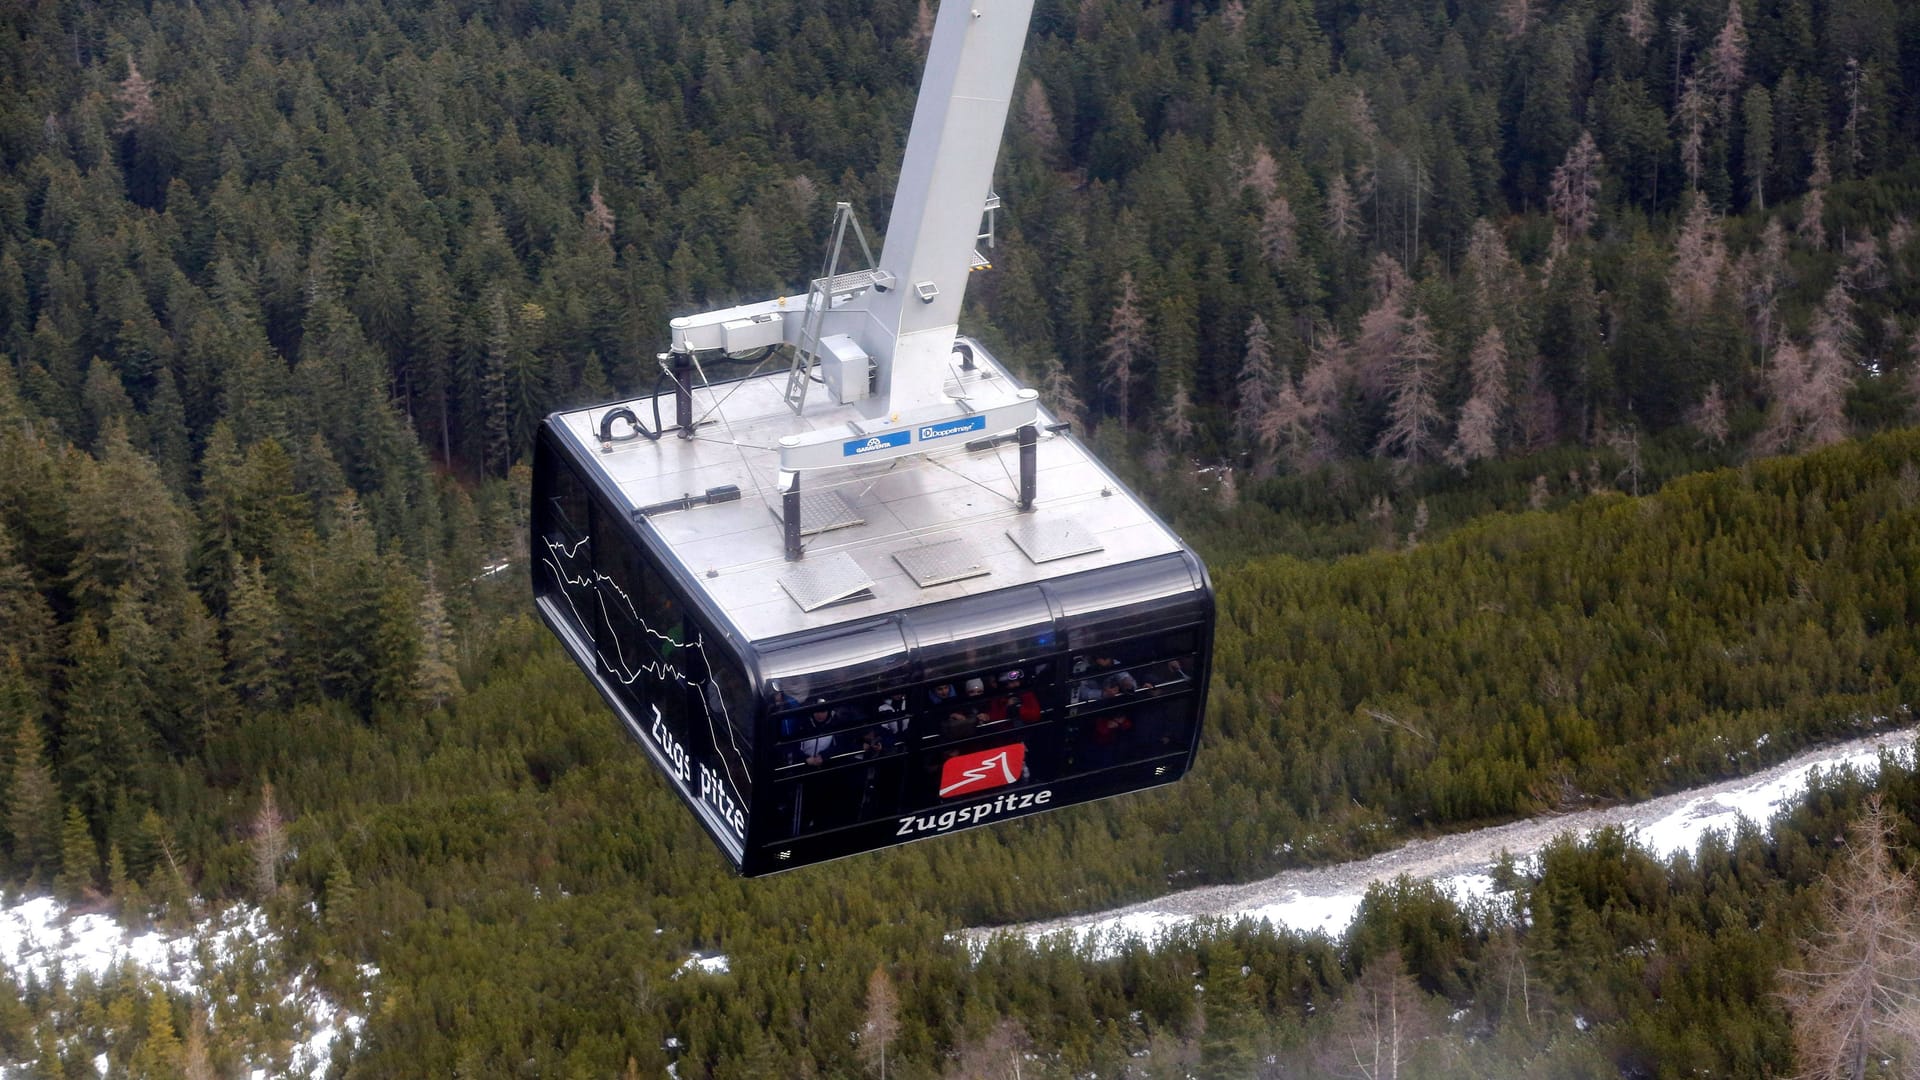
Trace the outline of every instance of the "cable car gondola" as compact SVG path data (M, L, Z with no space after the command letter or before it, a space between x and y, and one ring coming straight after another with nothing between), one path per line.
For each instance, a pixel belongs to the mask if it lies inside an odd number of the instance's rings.
M1192 767L1204 711L1214 620L1213 592L1199 558L1070 435L981 343L955 333L968 273L980 265L978 220L948 207L998 204L987 188L1032 0L941 6L883 256L851 271L839 265L847 235L866 245L849 207L839 207L828 263L806 294L675 319L658 394L549 416L535 440L530 567L538 611L737 870L754 876L1174 782ZM717 377L742 355L762 361L744 377Z

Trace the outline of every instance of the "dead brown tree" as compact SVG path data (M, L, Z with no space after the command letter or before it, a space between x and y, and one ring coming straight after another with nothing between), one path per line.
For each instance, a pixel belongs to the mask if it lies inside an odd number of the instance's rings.
M1436 396L1440 381L1440 353L1424 312L1415 306L1404 320L1404 328L1398 339L1388 377L1388 425L1380 436L1375 452L1413 466L1433 459L1436 455L1442 418Z
M870 1069L876 1069L880 1080L886 1079L886 1056L888 1044L898 1036L900 1026L898 1016L898 997L892 982L883 965L877 965L870 976L867 989L866 1017L861 1029L859 1039L859 1053Z
M1448 453L1449 460L1462 469L1473 462L1493 457L1498 451L1498 435L1509 395L1506 344L1499 326L1489 327L1475 344L1470 355L1471 394L1461 409L1457 423L1455 440Z
M1366 1080L1394 1080L1413 1073L1412 1060L1422 1044L1434 1034L1433 1018L1418 987L1402 970L1399 953L1394 952L1375 958L1339 1003L1320 1049L1319 1064L1325 1075Z
M1148 330L1146 318L1141 309L1136 285L1131 272L1123 272L1120 283L1121 293L1109 319L1109 335L1103 345L1103 368L1105 376L1101 385L1112 391L1117 408L1117 415L1122 428L1128 425L1130 417L1130 392L1136 373L1136 365L1145 360L1148 347Z
M1802 943L1804 966L1783 973L1801 1074L1807 1080L1862 1080L1869 1075L1913 1076L1920 1062L1920 888L1892 865L1888 848L1892 821L1877 795L1861 819L1851 826L1847 854L1825 884L1818 929Z
M1548 203L1556 225L1553 243L1556 251L1560 251L1586 235L1594 221L1601 184L1600 170L1604 160L1590 132L1583 130L1579 139L1569 150L1552 175Z
M1002 1018L984 1035L963 1041L956 1049L956 1058L945 1074L951 1080L1021 1080L1026 1071L1025 1062L1032 1051L1031 1042L1025 1030L1017 1021L1010 1018Z
M253 862L253 882L256 892L263 900L271 898L276 890L279 865L286 855L289 847L284 821L277 807L272 784L263 782L260 805L253 823L250 845Z

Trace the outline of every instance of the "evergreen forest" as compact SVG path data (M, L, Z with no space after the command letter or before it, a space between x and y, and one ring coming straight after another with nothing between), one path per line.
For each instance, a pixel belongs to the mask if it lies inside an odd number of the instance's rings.
M525 578L529 445L549 411L650 392L671 316L796 290L817 269L836 200L883 227L931 23L932 0L272 0L21 0L0 7L0 890L168 927L256 903L285 942L251 977L180 996L139 977L0 979L0 1068L35 1077L222 1077L287 1068L291 1030L259 982L301 969L366 1024L335 1045L334 1076L1022 1077L1913 1075L1920 1071L1920 770L1910 756L1820 778L1804 806L1666 861L1607 831L1502 866L1495 898L1466 904L1410 879L1375 889L1339 938L1223 923L1096 948L1002 937L976 951L957 931L1071 913L1373 853L1417 836L1654 794L1750 772L1830 739L1909 724L1920 686L1920 53L1920 7L1883 0L1038 0L995 186L1005 203L991 270L975 276L963 327L992 344L1208 558L1221 604L1212 702L1196 773L1177 786L756 881L736 880L532 612ZM1850 1023L1835 997L1877 1004Z

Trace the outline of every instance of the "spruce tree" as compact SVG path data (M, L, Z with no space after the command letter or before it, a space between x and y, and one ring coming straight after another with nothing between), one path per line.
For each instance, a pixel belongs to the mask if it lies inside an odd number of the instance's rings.
M20 713L11 740L12 769L6 793L7 825L12 873L31 881L56 869L60 850L58 844L61 820L59 796L52 771L45 761L44 737L39 723L32 715Z
M60 869L55 884L60 897L71 904L84 902L95 894L100 859L98 850L84 815L78 805L70 805L66 810L60 838Z
M228 682L243 706L253 709L272 709L280 704L284 690L284 622L275 599L255 559L237 566L230 592L232 599L226 622L226 671Z

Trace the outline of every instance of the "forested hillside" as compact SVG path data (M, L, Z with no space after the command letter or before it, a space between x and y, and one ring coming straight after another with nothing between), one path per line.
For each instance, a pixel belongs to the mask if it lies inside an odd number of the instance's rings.
M28 3L0 9L0 881L145 918L190 919L194 900L259 899L336 993L358 992L363 961L382 972L356 1067L368 1074L654 1075L852 1074L876 965L900 987L899 1073L926 1076L1030 1036L1043 1072L1113 1075L1136 1064L1238 1075L1307 1045L1309 1001L1330 1004L1382 949L1234 930L1092 966L1062 951L969 957L942 935L964 923L1036 917L1373 849L1409 833L1656 790L1747 769L1828 734L1902 719L1914 695L1919 437L1905 431L1795 459L1764 459L1905 424L1915 406L1920 9L1886 0L1503 0L1499 4L1040 1L1000 171L1003 240L966 316L1122 467L1144 477L1216 566L1223 616L1214 712L1196 776L1176 788L750 885L734 881L530 616L521 580L527 440L547 410L647 389L671 314L791 290L815 269L836 198L882 228L929 22L927 6L881 2ZM1599 845L1543 867L1531 927L1588 917L1559 937L1414 903L1464 958L1451 970L1401 950L1424 991L1487 1010L1497 948L1515 942L1600 1033L1487 1021L1541 1072L1655 1069L1682 1039L1702 1070L1786 1072L1785 1020L1768 980L1786 956L1738 936L1779 918L1803 928L1825 859L1743 838L1706 878ZM23 1008L0 999L0 1057L82 1077L107 1041L120 1065L157 1022L113 1029L61 988L21 987ZM1620 951L1660 935L1622 915L1621 895L1660 912L1664 935L1726 935L1751 977L1686 998L1660 981L1723 963L1707 952L1648 975ZM212 1000L217 1069L278 1036L232 1024ZM691 948L728 950L732 975L673 977ZM1815 849L1844 830L1827 804L1799 834ZM160 1001L173 1032L188 1030L192 1003ZM1890 804L1914 816L1911 780L1890 784ZM1462 1075L1492 1067L1463 1043Z
M896 994L892 1066L898 1076L981 1075L1030 1049L1040 1075L1116 1074L1129 1065L1245 1076L1266 1061L1316 1071L1368 1026L1368 1001L1406 1009L1399 1045L1427 1075L1637 1075L1675 1061L1739 1076L1786 1069L1793 1045L1780 977L1816 939L1824 902L1862 786L1845 781L1814 800L1776 845L1750 831L1666 869L1614 835L1553 848L1500 907L1463 912L1425 885L1383 890L1341 944L1254 928L1210 928L1103 962L1009 942L975 961L949 931L971 922L1082 910L1189 882L1367 850L1418 829L1748 769L1819 733L1905 720L1912 662L1918 434L1904 434L1687 480L1647 498L1600 497L1565 511L1492 519L1416 549L1320 564L1262 562L1222 577L1221 704L1196 776L1172 789L753 882L736 881L560 651L526 615L509 616L471 646L466 695L434 712L381 700L367 716L343 700L231 710L201 750L175 755L150 731L121 727L144 750L111 798L104 850L86 826L84 783L51 770L24 723L11 761L7 836L14 879L140 918L185 918L188 896L263 899L301 957L343 998L371 988L379 1004L353 1059L361 1074L619 1072L756 1076L859 1071L878 967ZM113 982L102 989L22 986L23 1009L0 1011L0 1053L81 1076L96 1051L127 1062L156 1028L147 991ZM220 1000L169 1003L166 1031L188 1031L194 1007L211 1012L210 1061L221 1070L275 1037ZM1899 859L1910 864L1919 797L1910 763L1882 767ZM685 971L693 950L726 952L726 975ZM1724 591L1694 593L1705 565L1726 566ZM49 828L64 791L71 807L57 843ZM231 676L208 691L219 701L240 693ZM1497 647L1513 662L1461 662Z

